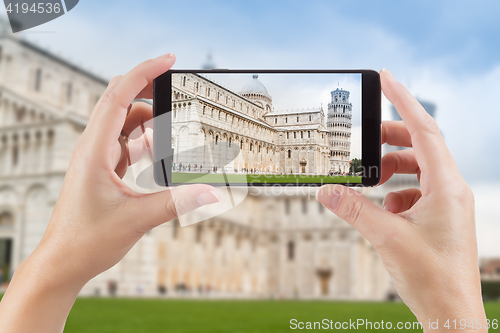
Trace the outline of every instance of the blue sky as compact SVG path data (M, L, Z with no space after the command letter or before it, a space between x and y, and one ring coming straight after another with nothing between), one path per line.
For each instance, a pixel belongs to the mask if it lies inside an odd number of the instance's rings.
M231 1L136 1L118 0L108 1L84 0L67 15L22 34L26 38L106 78L125 72L145 59L173 51L178 57L176 68L199 68L210 50L217 66L224 68L368 68L379 70L386 66L420 99L434 102L437 106L436 118L462 172L469 182L500 181L500 175L491 171L500 161L500 157L496 153L500 135L496 125L500 122L500 107L496 97L500 88L500 19L500 2L430 1ZM383 100L384 118L390 120L389 103ZM482 171L478 167L478 161L485 165Z
M71 12L53 21L20 34L25 38L105 78L124 73L143 60L169 52L177 53L177 68L200 68L210 50L217 66L224 68L366 68L378 70L387 66L419 99L434 102L437 107L436 119L462 173L475 192L477 207L479 255L497 255L500 251L496 237L500 229L498 204L500 177L495 167L500 164L499 145L500 104L497 97L500 91L500 2L494 1L335 1L174 1L82 0ZM383 119L390 119L390 104L383 99Z

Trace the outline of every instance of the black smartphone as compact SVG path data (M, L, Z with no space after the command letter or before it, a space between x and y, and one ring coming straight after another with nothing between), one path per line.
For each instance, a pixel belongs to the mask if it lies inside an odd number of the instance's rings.
M189 183L203 183L215 185L267 186L272 185L318 186L333 183L355 186L375 186L380 180L381 146L381 90L379 73L372 70L233 70L216 69L212 70L171 70L154 79L154 181L161 186L174 186Z

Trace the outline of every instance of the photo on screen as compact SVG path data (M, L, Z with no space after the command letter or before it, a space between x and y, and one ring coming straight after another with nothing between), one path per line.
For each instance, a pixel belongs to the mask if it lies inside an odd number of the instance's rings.
M361 183L362 177L361 148L361 73L257 73L253 74L233 73L172 73L171 120L171 143L173 155L171 169L172 182L176 184L189 183L312 183L316 184L337 183Z

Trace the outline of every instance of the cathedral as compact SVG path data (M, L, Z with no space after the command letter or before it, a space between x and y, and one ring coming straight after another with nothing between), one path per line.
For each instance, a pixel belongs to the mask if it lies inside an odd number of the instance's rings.
M302 189L288 195L274 195L264 192L251 192L243 202L232 210L194 225L181 228L177 220L171 221L147 233L116 266L91 280L81 291L82 295L104 296L193 297L235 298L362 299L382 300L392 293L390 280L376 251L357 231L314 200L314 194ZM59 195L74 145L85 127L94 105L106 88L107 81L29 42L14 36L0 34L0 166L0 290L4 290L17 266L30 255L41 239ZM332 103L328 105L327 126L323 126L323 109L315 109L277 113L272 111L272 99L256 75L237 95L199 76L187 76L185 89L175 88L174 115L178 120L173 144L181 144L184 128L180 125L194 109L205 119L201 128L183 127L190 133L195 130L215 140L241 145L248 157L241 161L235 160L234 169L254 169L263 172L324 173L338 166L340 172L345 172L348 165L350 110L349 93L340 89L332 91ZM364 195L380 206L387 188L365 189ZM140 191L133 177L128 172L124 180L132 189ZM179 77L176 87L183 87L183 78Z
M208 172L217 170L229 173L237 172L244 173L322 175L333 174L348 174L350 166L350 150L352 118L352 105L349 101L349 92L338 88L331 92L331 101L328 105L328 119L325 126L325 115L322 107L301 110L281 111L273 111L272 97L256 73L238 94L201 75L189 73L181 74L172 74L172 146L174 153L173 172L185 172L188 165L191 172ZM237 145L239 151L229 158L220 156L225 149ZM205 147L192 154L182 154L181 152L190 151L194 147Z

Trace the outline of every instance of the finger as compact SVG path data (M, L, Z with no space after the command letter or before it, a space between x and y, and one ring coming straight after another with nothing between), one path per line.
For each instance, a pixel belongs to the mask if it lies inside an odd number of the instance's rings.
M153 132L151 128L147 128L145 133L140 137L136 139L129 139L126 145L125 145L120 142L114 146L112 150L112 154L114 159L113 165L115 166L114 170L120 178L123 178L127 170L128 166L132 165L136 163L147 153L151 155L153 150Z
M132 105L129 113L126 118L122 131L124 135L128 136L128 142L126 146L120 143L119 145L115 143L111 152L112 160L111 164L117 174L121 178L124 176L129 165L136 163L148 150L146 143L151 145L150 149L152 152L152 144L153 140L152 136L147 136L148 140L145 139L143 130L147 127L151 127L151 120L153 115L152 110L152 106L146 103L141 102L137 102Z
M408 147L412 146L411 142L411 138L409 133L406 127L402 121L383 121L382 124L382 144L386 143L392 146Z
M168 54L142 63L133 69L119 80L115 85L109 87L106 91L101 100L99 107L95 112L94 122L90 125L95 126L93 133L102 147L112 147L115 143L124 125L127 114L127 110L132 101L157 77L170 69L175 61L173 54ZM105 149L102 153L106 154Z
M102 95L98 100L96 104L95 104L91 114L89 118L89 122L87 128L91 127L93 122L95 122L94 118L96 117L97 111L100 108L102 99L104 95ZM105 91L106 91L113 88L123 77L123 75L117 75L112 78L109 82L107 87Z
M140 137L136 139L131 140L129 139L128 143L129 165L135 164L137 162L147 153L150 154L153 150L153 129L147 128L145 133Z
M384 209L392 213L397 214L408 210L421 198L422 194L420 189L413 188L403 190L394 192L388 193L384 199L383 208Z
M317 200L327 208L356 228L376 248L384 243L388 234L393 233L403 233L408 225L397 220L401 218L375 205L356 190L339 185L329 185L321 187L317 194Z
M439 189L448 184L459 175L458 170L452 156L447 147L441 135L438 127L434 119L429 115L415 98L409 93L407 89L393 77L388 70L384 69L381 72L381 83L383 92L390 102L393 104L400 115L411 137L412 146L422 174L423 175L421 185L424 195L434 189Z
M150 82L138 95L136 98L139 99L139 98L146 99L153 99L153 82Z
M122 131L130 139L136 139L138 131L133 131L142 125L147 125L144 127L151 127L152 123L148 121L153 118L153 112L152 105L142 102L137 102L132 105L131 110L126 118ZM140 133L143 134L141 129Z
M137 198L138 202L135 206L134 210L134 214L138 216L138 220L141 221L140 231L145 232L161 224L171 220L176 217L183 215L202 206L219 202L221 199L221 195L217 189L209 185L201 184L178 186L171 190L145 195Z
M395 174L419 174L420 170L413 150L403 150L394 152L390 152L384 155L381 161L381 180L379 185L381 185L391 178Z

